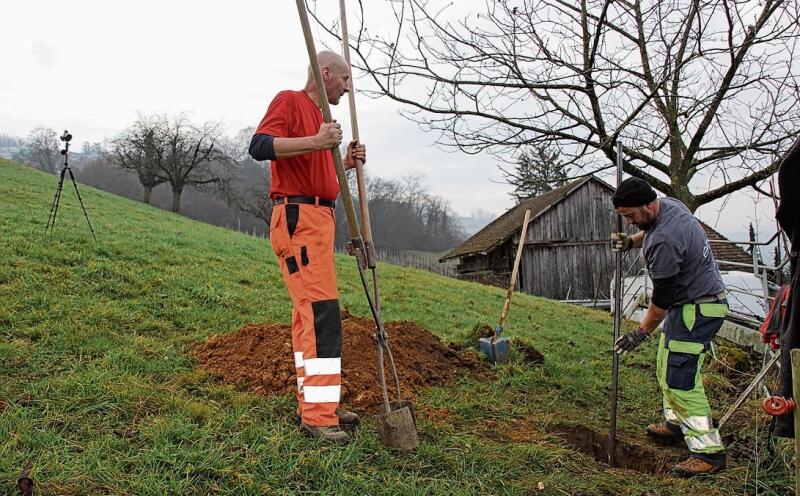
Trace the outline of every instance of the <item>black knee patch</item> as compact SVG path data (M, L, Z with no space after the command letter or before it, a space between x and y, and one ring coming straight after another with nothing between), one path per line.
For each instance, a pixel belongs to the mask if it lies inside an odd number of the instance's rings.
M340 311L338 299L313 302L311 303L314 319L314 325L316 341L317 355L318 358L336 358L341 356L342 337Z
M286 204L285 208L288 232L290 237L294 234L299 220L300 204Z
M670 351L667 360L666 383L672 389L688 391L694 389L699 357L699 355L675 352Z
M298 272L299 271L299 267L296 260L295 256L291 256L286 258L285 257L285 261L289 274L293 274Z

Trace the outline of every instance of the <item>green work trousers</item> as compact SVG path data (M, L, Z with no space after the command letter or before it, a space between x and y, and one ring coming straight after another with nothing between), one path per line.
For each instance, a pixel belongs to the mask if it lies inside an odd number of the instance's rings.
M659 385L662 391L664 413L666 421L680 426L689 449L694 456L713 463L721 463L724 459L724 448L717 429L713 426L710 406L706 397L701 376L701 370L705 355L713 338L721 327L727 311L727 302L722 300L715 303L691 303L671 308L667 314L660 339L657 360L657 373Z

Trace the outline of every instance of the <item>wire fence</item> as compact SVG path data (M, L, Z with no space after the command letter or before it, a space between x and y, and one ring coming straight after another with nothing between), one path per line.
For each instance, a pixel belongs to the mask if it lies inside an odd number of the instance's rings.
M442 263L438 261L441 254L406 250L388 250L379 248L375 248L375 256L377 261L394 265L406 267L411 267L431 272L448 277L457 277L456 262L454 260ZM347 246L336 246L335 249L337 253L348 254Z

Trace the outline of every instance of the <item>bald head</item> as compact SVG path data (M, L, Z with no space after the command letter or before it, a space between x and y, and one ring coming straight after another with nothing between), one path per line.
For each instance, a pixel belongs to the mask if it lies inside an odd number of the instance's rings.
M317 57L320 69L322 73L326 68L333 72L347 72L348 68L346 63L340 55L331 51L326 50L318 52ZM308 73L309 81L313 81L313 73L309 64Z
M336 105L344 94L350 90L350 70L344 59L338 54L331 51L325 50L319 52L317 55L320 70L324 84L327 97L330 104ZM306 89L312 91L316 94L316 86L311 68L309 65L308 78Z

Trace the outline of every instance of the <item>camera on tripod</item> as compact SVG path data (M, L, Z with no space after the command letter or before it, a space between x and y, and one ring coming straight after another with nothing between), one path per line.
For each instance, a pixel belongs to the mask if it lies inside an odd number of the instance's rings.
M65 142L65 148L60 151L61 154L66 156L69 147L69 143L72 139L72 135L67 131L69 130L64 130L63 134L58 138L63 142Z
M70 143L73 137L66 129L59 138L65 144L65 148L60 151L64 158L64 164L61 170L58 184L45 230L45 234L53 232L55 225L66 173L68 173L75 189L76 194L93 237L96 243L97 239L95 233L90 221L76 182L68 161L68 154Z

